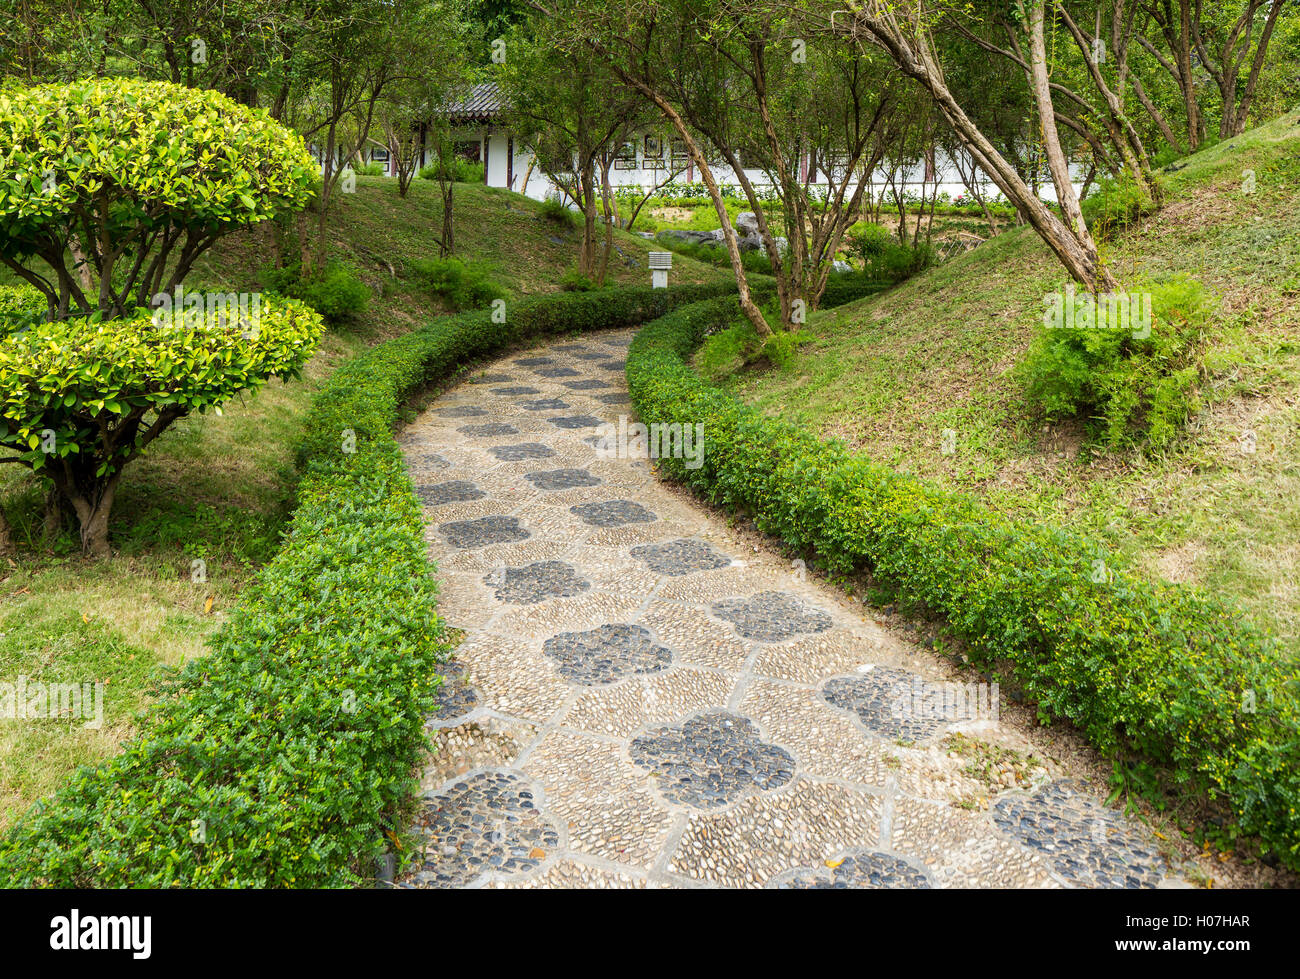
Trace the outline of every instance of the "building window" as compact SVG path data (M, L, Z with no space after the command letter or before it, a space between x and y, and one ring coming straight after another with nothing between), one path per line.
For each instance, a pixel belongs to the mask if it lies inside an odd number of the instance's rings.
M637 165L636 148L635 143L629 141L622 144L617 151L614 162L614 166L616 170L637 170Z

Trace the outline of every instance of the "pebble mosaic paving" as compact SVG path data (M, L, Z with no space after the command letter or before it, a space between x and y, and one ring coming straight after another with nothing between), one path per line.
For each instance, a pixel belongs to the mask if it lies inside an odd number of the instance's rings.
M438 568L439 613L466 635L442 673L439 706L426 723L437 750L427 761L416 823L420 858L395 882L397 887L700 887L846 888L1187 886L1169 871L1143 827L1104 805L1103 787L1088 787L1054 763L1031 789L988 786L983 808L955 804L974 785L941 740L965 719L927 710L917 691L966 681L932 653L885 630L862 605L808 576L774 551L753 545L679 491L659 483L646 459L601 452L591 429L630 413L622 370L631 330L553 344L506 360L448 390L400 438L424 513L430 557ZM990 734L1045 757L1036 731Z

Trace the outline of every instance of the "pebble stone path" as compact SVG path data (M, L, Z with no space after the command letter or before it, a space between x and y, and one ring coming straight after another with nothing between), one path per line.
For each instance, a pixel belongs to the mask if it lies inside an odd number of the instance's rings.
M953 679L951 670L934 655L879 626L861 605L806 575L776 552L747 543L720 519L656 480L645 459L612 457L600 448L597 426L631 413L623 371L630 330L591 335L505 358L446 393L402 435L408 467L424 509L430 554L438 569L441 616L466 636L442 672L441 707L427 722L436 751L428 758L416 827L421 860L396 886L585 887L729 886L789 888L1179 886L1141 828L1102 804L1101 795L1047 762L1035 784L989 785L968 774L968 761L941 743L953 731L1006 744L1005 723L921 709L911 692ZM1010 738L1042 759L1033 731Z

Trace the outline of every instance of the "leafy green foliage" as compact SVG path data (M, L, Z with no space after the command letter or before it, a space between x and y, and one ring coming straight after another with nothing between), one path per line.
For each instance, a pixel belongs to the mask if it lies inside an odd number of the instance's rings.
M62 497L74 507L81 522L83 547L98 554L107 549L107 515L122 468L135 458L177 418L216 407L241 391L256 391L269 377L295 378L320 338L322 327L317 315L290 302L264 303L250 322L230 323L206 312L192 322L157 322L146 310L126 319L42 322L8 337L0 347L0 445L15 451L23 464L51 478Z
M585 274L577 267L570 267L560 279L560 287L562 291L579 292L584 292L596 289L597 285L593 279Z
M1157 208L1150 195L1130 175L1121 178L1103 177L1097 186L1081 204L1086 222L1099 237L1105 237L1108 233L1125 228L1138 222L1145 216L1154 212Z
M1192 279L1180 278L1148 286L1151 299L1149 330L1129 328L1042 328L1018 369L1028 400L1048 417L1077 416L1089 419L1096 437L1111 447L1140 443L1159 449L1174 440L1188 416L1200 408L1199 388L1207 327L1208 303L1203 286Z
M577 223L580 217L578 213L565 205L562 201L553 197L548 197L541 202L540 213L544 219L560 224L573 225Z
M385 175L386 171L384 164L377 161L373 161L358 165L353 168L356 175L361 176L381 176Z
M446 162L436 162L421 168L418 173L419 178L427 180L438 180L441 175L447 175L455 183L484 183L484 166L482 162L468 160L458 156L450 156Z
M679 460L663 459L660 466L713 502L752 516L757 526L838 573L864 568L895 589L900 601L945 616L950 633L966 641L972 661L991 669L1008 666L1045 719L1066 718L1108 757L1140 757L1165 769L1171 778L1227 801L1242 835L1255 836L1291 868L1300 868L1300 751L1297 665L1234 608L1196 588L1142 581L1086 538L993 513L969 497L934 488L855 455L837 440L823 440L781 419L770 419L699 379L685 362L705 334L736 317L736 302L728 297L684 308L641 329L628 352L628 382L634 405L643 423L703 423L708 441L702 467L687 470Z
M264 271L263 278L272 290L306 303L322 316L331 325L341 325L353 321L365 311L372 292L354 269L338 261L332 261L314 272L304 276L299 265L295 264L281 269Z
M24 285L0 285L0 335L15 329L30 325L44 318L46 311L46 298L32 286Z
M26 270L61 317L71 310L120 316L181 283L194 261L221 235L305 206L318 186L317 168L300 139L258 110L250 109L216 93L166 83L119 79L91 79L64 85L45 85L0 95L0 255L6 263ZM66 261L71 241L81 241L96 288L84 291ZM60 284L71 292L70 307L60 308ZM47 265L60 273L57 281L49 281Z
M454 310L459 311L487 307L493 300L503 298L504 292L492 279L493 270L491 264L483 261L465 261L451 255L445 258L426 260L416 260L410 264L415 278L435 295L440 297Z
M915 246L900 243L897 237L882 226L869 223L860 223L852 228L846 235L847 244L851 253L862 262L863 271L878 281L891 284L900 282L932 265L935 260L935 252L929 244L921 243Z

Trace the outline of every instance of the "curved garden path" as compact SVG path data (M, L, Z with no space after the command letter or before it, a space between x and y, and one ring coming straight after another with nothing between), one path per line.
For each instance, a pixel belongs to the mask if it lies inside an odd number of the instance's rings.
M630 414L623 369L631 330L563 340L500 360L441 396L403 435L408 467L425 508L430 555L438 567L441 615L466 636L445 668L441 710L429 722L436 751L427 763L416 831L422 842L422 867L399 881L399 886L1168 886L1174 882L1143 829L1127 822L1051 758L1044 734L970 713L971 702L934 710L953 672L940 658L886 630L863 608L655 478L646 462L597 452L597 423Z

